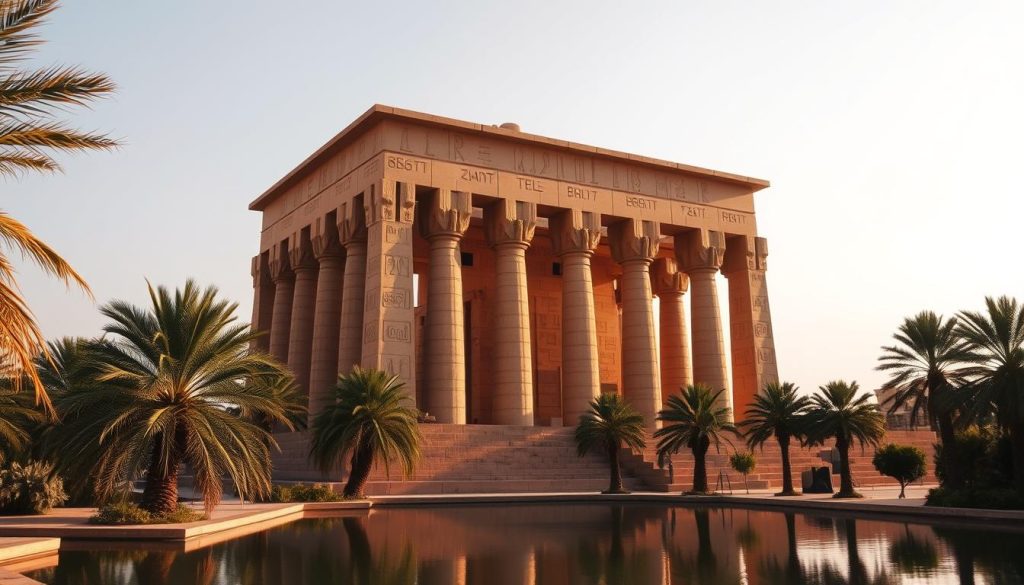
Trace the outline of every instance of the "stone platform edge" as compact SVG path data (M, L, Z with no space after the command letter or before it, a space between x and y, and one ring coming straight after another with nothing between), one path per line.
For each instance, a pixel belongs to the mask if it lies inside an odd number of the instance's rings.
M70 540L157 541L177 543L189 543L212 535L278 520L300 520L304 513L313 512L353 511L368 510L372 504L367 500L351 501L277 504L250 504L251 510L246 510L241 506L222 517L190 523L155 525L107 526L84 524L57 525L49 524L27 525L13 525L0 517L0 541L5 537L49 537L58 541L62 538ZM13 559L4 560L0 555L0 565L10 563Z
M872 498L856 499L807 499L800 496L788 497L741 495L720 495L698 496L649 492L636 492L628 494L579 493L567 492L539 494L458 494L391 496L369 496L374 508L386 507L440 506L475 504L553 503L646 503L695 504L779 510L802 513L813 512L855 515L859 517L893 520L944 522L987 526L998 525L1024 528L1024 511L959 508L941 508L910 504L872 503Z

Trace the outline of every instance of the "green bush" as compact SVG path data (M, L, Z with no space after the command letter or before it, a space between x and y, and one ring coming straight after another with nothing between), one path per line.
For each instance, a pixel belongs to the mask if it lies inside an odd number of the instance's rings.
M100 507L96 514L89 518L89 523L93 524L108 525L125 525L148 524L152 523L153 517L149 512L139 508L136 504L125 501L121 501L108 504Z
M41 462L30 462L24 465L14 462L0 472L0 515L43 514L54 506L59 506L67 500L67 495L64 490L61 478L53 474L53 465Z
M953 490L948 488L939 487L930 490L926 498L926 505L940 507L980 508L985 509L1014 510L1024 510L1024 497L1013 488L994 488Z
M756 459L752 452L736 452L731 455L729 460L731 467L743 476L745 489L748 494L750 489L747 486L747 476L756 466Z
M300 483L288 485L275 484L272 488L271 497L271 502L280 503L305 502L331 502L338 501L342 499L340 495L336 493L328 486L318 483L310 485Z
M905 498L905 486L923 477L926 472L926 456L922 450L913 446L892 444L890 443L875 452L872 462L875 468L881 474L894 478L899 482L901 490L898 498Z
M951 463L959 472L967 489L985 489L995 487L1009 487L1012 482L1012 462L1008 437L993 426L979 426L973 425L956 432L956 441L952 448ZM948 447L940 444L936 446L935 472L940 484L946 485L947 477L942 459L943 450Z
M174 511L165 515L155 515L128 501L119 501L102 506L95 515L89 518L89 523L101 525L130 525L153 524L184 523L193 522L205 519L205 515L194 510L182 504Z

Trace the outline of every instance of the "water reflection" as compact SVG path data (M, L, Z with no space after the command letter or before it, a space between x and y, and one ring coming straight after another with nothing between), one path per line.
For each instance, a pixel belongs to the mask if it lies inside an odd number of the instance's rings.
M546 585L551 584L845 584L928 583L1024 582L1024 534L984 532L919 525L752 510L631 505L486 506L373 510L369 515L308 519L186 553L163 550L63 550L58 566L30 573L30 577L54 585L155 584L250 585L345 583L368 584Z

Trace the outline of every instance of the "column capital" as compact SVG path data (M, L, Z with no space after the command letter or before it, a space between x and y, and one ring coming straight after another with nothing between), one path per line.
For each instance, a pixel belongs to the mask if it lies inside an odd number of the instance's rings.
M291 244L289 252L289 260L291 268L295 272L311 269L315 269L318 265L316 257L313 251L313 246L310 238L300 231L291 238Z
M761 237L743 236L732 238L726 250L722 268L722 272L727 275L733 273L748 270L766 271L767 267L767 257L768 253L767 240Z
M272 284L270 272L268 257L262 253L253 257L251 261L251 274L253 278L253 284L254 288L261 286L266 286Z
M460 239L469 227L472 211L471 194L467 192L450 190L441 188L420 205L418 226L421 234L425 239L430 240L437 238Z
M398 182L391 180L384 180L370 186L364 195L364 206L366 225L373 225L382 221L398 221L404 223L413 223L415 203L415 187L412 183Z
M699 229L681 233L676 235L674 245L676 258L679 266L684 272L707 271L718 271L723 264L726 247L725 236L724 232L709 230Z
M290 280L295 276L291 268L287 245L286 243L282 242L271 247L269 261L268 265L271 279L274 283L285 280Z
M484 214L487 238L490 245L494 247L509 244L528 247L533 238L537 222L537 213L536 204L506 199L500 199L486 208Z
M549 225L549 234L551 238L555 254L560 256L572 253L581 253L592 254L599 244L601 236L600 216L598 213L571 209L567 209L550 218Z
M677 262L674 258L666 257L654 259L651 270L651 277L653 293L659 297L672 294L685 294L689 286L689 279L688 275L678 270Z
M351 244L357 242L366 242L367 238L366 216L362 195L357 195L352 200L342 203L337 210L337 230L340 244L346 248Z
M343 256L343 247L341 246L336 223L327 221L323 218L318 218L314 226L314 234L311 239L312 249L314 256L318 261L328 258L339 258Z
M622 264L632 261L643 261L649 264L657 254L660 243L660 228L658 222L634 219L627 219L612 224L609 228L609 239L613 258L617 263Z

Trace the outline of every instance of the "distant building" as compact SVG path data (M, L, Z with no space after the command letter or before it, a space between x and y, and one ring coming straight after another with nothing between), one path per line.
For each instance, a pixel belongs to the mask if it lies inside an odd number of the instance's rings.
M930 427L926 412L922 411L918 413L917 419L913 425L911 423L911 415L913 403L909 402L902 405L894 411L892 411L892 400L897 391L895 388L880 388L875 391L876 397L881 409L885 413L887 428L891 430L902 430L929 429Z

